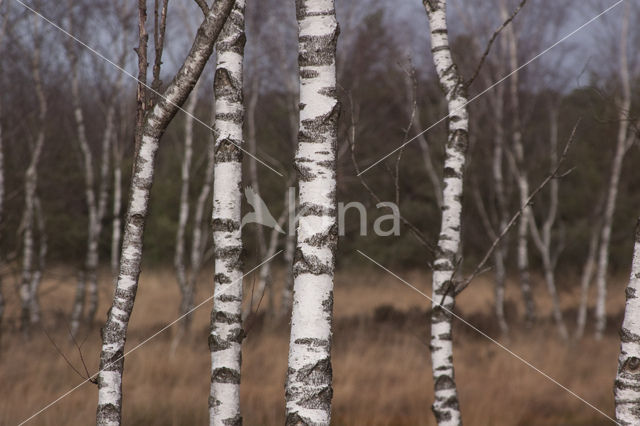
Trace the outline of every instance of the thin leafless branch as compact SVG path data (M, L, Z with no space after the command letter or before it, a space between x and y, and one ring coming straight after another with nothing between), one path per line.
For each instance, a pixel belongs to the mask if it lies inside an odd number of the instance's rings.
M474 72L471 77L464 83L468 88L478 76L488 56L495 41L499 35L515 18L527 2L529 0L522 0L510 16L497 28L491 37L486 47Z

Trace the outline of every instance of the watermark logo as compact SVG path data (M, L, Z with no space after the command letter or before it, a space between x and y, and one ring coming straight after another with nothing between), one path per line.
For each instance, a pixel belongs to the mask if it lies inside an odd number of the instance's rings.
M298 205L295 187L289 187L287 191L285 210L277 220L265 202L252 187L248 186L244 191L245 198L252 210L244 215L241 222L241 228L250 224L256 224L273 229L282 234L294 233L299 223L303 226L311 226L309 221L299 221L307 212L305 208L299 209ZM354 201L347 203L339 202L337 206L338 234L343 237L346 233L346 223L347 211L352 210L353 214L357 213L359 220L359 236L367 236L372 230L374 235L381 237L400 236L400 209L394 202L380 202L376 204L376 217L371 230L369 227L369 211L363 203ZM333 224L333 218L320 216L320 221L315 220L312 226L317 227L329 226ZM282 228L286 219L288 226L286 231ZM304 230L313 233L312 229Z

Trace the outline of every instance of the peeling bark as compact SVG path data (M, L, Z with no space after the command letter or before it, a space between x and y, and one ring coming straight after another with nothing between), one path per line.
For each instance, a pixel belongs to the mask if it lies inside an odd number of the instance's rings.
M620 333L621 341L621 348L618 363L618 368L614 387L616 420L619 424L627 426L640 424L640 300L639 296L640 288L640 220L638 220L635 236L635 241L630 279L625 291L626 299L624 318Z
M340 107L336 91L336 48L339 31L333 0L296 0L299 48L300 104L298 143L295 160L298 175L300 215L297 227L296 247L293 262L294 286L286 388L286 425L329 425L331 417L332 382L331 347L333 304L333 282L338 236L336 198L336 147Z
M136 156L131 184L121 256L119 275L112 305L102 332L103 343L100 358L100 373L98 377L98 401L96 421L99 426L121 424L122 398L122 378L124 366L124 350L128 325L136 295L142 255L143 234L149 201L149 194L153 180L154 162L160 139L171 120L185 101L199 78L208 59L212 53L215 42L233 6L233 0L216 1L199 28L191 48L182 66L157 103L144 117L141 128L135 130L140 136L140 145Z
M243 424L240 409L241 346L244 333L242 326L242 303L243 277L241 228L242 174L242 153L244 112L243 99L243 68L245 37L244 0L237 0L216 44L217 59L214 85L215 107L215 153L213 207L213 232L215 272L214 281L214 298L209 339L209 347L211 355L211 382L209 400L209 418L211 426L236 425Z
M431 49L434 63L441 87L447 100L449 116L448 138L445 151L442 220L433 270L431 329L431 338L430 345L434 386L434 401L432 409L439 425L460 425L462 422L458 396L454 375L451 312L454 307L455 300L450 288L457 264L457 256L460 248L463 183L466 155L468 144L468 128L469 124L467 107L466 86L452 57L448 37L446 10L446 0L423 1L428 18L431 35Z

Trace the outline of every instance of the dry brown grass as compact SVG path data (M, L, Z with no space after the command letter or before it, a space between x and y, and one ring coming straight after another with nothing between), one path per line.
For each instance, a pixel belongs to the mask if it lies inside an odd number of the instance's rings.
M386 274L372 270L339 272L336 280L333 360L334 372L333 420L335 425L434 425L430 407L432 397L427 318L428 301ZM455 365L465 425L585 425L610 424L604 417L459 322L455 327ZM125 358L124 425L206 425L209 378L209 357L207 338L210 303L194 313L192 333L172 356L169 351L173 329L159 336ZM536 283L537 301L542 319L533 331L524 331L516 319L522 315L517 285L509 283L507 295L509 316L515 321L508 347L609 414L613 411L612 383L615 373L618 346L617 329L624 298L624 278L611 285L610 312L616 313L604 341L596 342L590 337L570 347L560 342L549 319L549 305L542 283ZM17 424L80 382L40 329L27 342L15 331L4 332L0 353L0 425ZM242 407L245 425L282 424L288 335L287 325L261 320L253 322L243 348ZM144 272L126 346L130 349L177 316L178 293L171 270ZM68 340L65 323L73 291L73 282L48 279L41 290L46 330L75 364L81 366L77 352ZM96 386L87 383L33 420L33 425L85 425L93 423L97 394ZM493 336L498 334L491 312L492 302L491 284L487 277L478 279L458 300L458 313ZM100 341L99 332L95 327L88 335L82 349L90 372L96 372ZM430 276L413 271L402 276L428 293ZM110 290L109 278L103 280L100 320L105 317ZM563 292L562 301L567 313L574 307L575 293ZM203 274L197 300L208 296L207 274ZM10 294L8 317L17 317L15 295ZM573 329L574 313L570 312L567 322Z

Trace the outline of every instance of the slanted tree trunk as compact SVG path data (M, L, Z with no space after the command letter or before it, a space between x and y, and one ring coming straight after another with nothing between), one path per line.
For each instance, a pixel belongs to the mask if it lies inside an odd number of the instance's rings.
M331 416L332 382L331 355L331 336L333 309L333 282L338 235L336 201L336 150L340 107L336 90L336 49L339 29L333 0L296 0L299 45L298 58L300 81L300 103L298 143L295 160L298 175L300 214L297 227L296 247L293 268L294 286L286 388L286 425L329 425Z
M209 343L211 355L211 381L209 401L209 413L210 425L240 425L242 421L240 410L239 392L241 372L241 345L244 334L242 327L242 303L243 277L241 228L242 172L242 153L239 148L243 143L244 108L243 103L243 67L245 36L244 27L244 0L237 0L234 7L216 44L217 60L214 85L215 105L215 157L213 203L213 232L215 273L214 280L214 296Z
M142 256L142 248L145 219L148 210L149 194L153 180L155 155L157 151L159 141L171 120L185 101L199 78L205 65L213 50L215 42L233 5L233 0L215 1L199 28L190 51L180 69L161 97L141 122L141 128L136 129L140 141L134 165L120 263L120 270L112 305L102 332L102 348L100 358L100 373L98 377L98 403L96 417L97 425L119 425L121 421L122 399L122 378L124 366L124 350L128 325L135 300Z
M515 160L515 168L514 173L517 183L520 205L524 206L529 196L529 185L525 163L520 116L519 87L519 76L516 72L509 78L509 88L510 106L512 114L512 147ZM531 285L529 265L528 233L531 210L528 206L523 212L519 220L517 235L517 266L519 274L521 290L525 306L525 319L527 326L531 326L536 318L536 310ZM518 66L518 42L516 33L512 25L506 28L509 63L510 69L515 70ZM506 2L501 0L500 7L501 15L504 20L508 17Z
M31 291L32 279L34 264L34 230L36 195L38 174L37 169L45 139L45 126L47 114L47 102L44 92L40 70L40 59L41 53L40 36L37 35L32 57L31 68L34 85L39 107L38 116L38 133L31 154L30 162L25 174L24 192L25 196L25 204L22 221L24 229L23 234L22 273L20 287L21 309L21 330L28 335L31 316L30 312L32 304L31 299L36 296Z
M626 297L626 302L623 323L620 333L621 341L621 348L618 363L618 368L614 388L616 420L621 425L628 426L640 424L640 384L640 247L640 218L636 227L634 248L630 279L625 291Z
M621 98L617 102L619 124L618 125L617 143L610 176L601 233L596 276L597 296L595 314L596 323L595 332L596 339L601 339L606 327L606 289L611 235L620 179L624 157L635 139L635 132L629 133L629 116L631 109L631 88L628 56L629 8L629 4L625 3L626 12L624 14L621 28L620 51L620 74L622 86Z
M438 78L447 100L449 117L448 138L445 151L443 202L441 226L433 269L431 328L431 338L430 345L434 386L434 401L432 408L439 425L460 425L462 421L454 373L452 330L452 316L455 300L450 287L456 267L461 238L460 233L462 208L463 178L468 140L468 117L466 91L466 86L452 57L449 44L447 28L446 0L424 1L431 34L431 49Z

